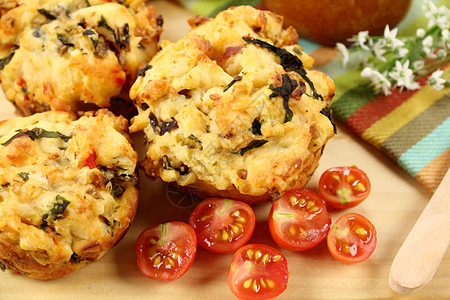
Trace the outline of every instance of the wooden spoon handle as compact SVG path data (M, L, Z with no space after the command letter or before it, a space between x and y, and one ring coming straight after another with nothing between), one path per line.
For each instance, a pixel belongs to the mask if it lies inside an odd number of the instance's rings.
M389 281L391 288L399 293L406 294L412 293L422 287L431 280L450 243L450 168L432 197L399 250L395 258L391 267Z

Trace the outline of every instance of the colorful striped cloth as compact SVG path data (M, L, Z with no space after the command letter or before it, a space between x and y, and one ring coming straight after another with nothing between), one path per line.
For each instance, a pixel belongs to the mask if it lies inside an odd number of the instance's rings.
M336 94L332 104L332 108L335 118L364 140L371 144L394 160L407 172L431 192L436 189L450 165L450 92L448 88L437 92L428 85L426 78L421 79L420 83L423 87L419 90L401 92L394 90L392 94L388 96L374 94L366 79L359 76L360 70L355 69L345 70L339 60L335 59L320 69L335 80ZM262 1L228 0L213 1L209 0L179 0L182 4L198 14L212 17L222 10L230 6L243 4L258 5ZM405 18L399 25L399 35L415 34L416 28L426 26L426 21L422 15L421 8L422 0L413 0L410 10ZM310 53L321 49L320 45L300 39L299 43ZM435 0L436 4L449 5L449 0Z

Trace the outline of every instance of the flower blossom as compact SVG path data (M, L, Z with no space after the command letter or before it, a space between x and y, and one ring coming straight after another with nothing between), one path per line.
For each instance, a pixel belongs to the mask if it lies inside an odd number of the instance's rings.
M384 32L384 40L385 46L390 48L394 50L404 46L404 42L403 42L399 39L396 38L397 32L398 32L398 28L395 28L392 30L389 29L389 25L386 25Z
M384 56L385 52L386 54L386 49L384 49L384 42L381 40L379 40L373 44L372 51L376 58L380 59L382 61L386 61L386 59Z
M396 60L394 70L388 73L389 77L396 81L396 86L400 88L401 91L404 88L411 90L419 89L420 87L419 83L415 82L414 78L414 74L413 70L409 68L409 60L407 60L402 64L400 61Z
M352 38L351 38L347 41L353 42L353 46L360 47L365 50L369 50L369 48L366 44L366 43L368 40L369 36L369 32L367 31L359 31L357 35Z
M344 44L340 43L336 43L336 45L341 54L342 54L343 64L344 68L346 66L349 60L349 54L348 50Z
M441 77L444 72L443 70L436 70L436 71L432 73L428 79L428 83L436 90L438 91L443 89L445 84L446 80Z
M377 92L382 90L385 95L390 95L391 93L390 88L391 90L391 83L388 79L386 75L387 74L382 74L378 71L374 70L369 67L365 67L361 72L360 74L361 76L369 79Z
M423 2L423 9L425 17L428 18L428 23L427 27L430 28L436 25L443 30L448 29L450 26L450 10L444 5L439 6L441 7L437 7L432 1L428 0L427 0Z
M427 36L422 42L423 49L422 49L425 56L425 57L434 58L435 58L435 54L433 52L433 37L431 36Z

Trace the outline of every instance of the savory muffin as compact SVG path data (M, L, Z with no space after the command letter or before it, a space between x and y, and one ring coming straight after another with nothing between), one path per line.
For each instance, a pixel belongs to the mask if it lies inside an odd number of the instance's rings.
M223 11L214 19L199 17L190 20L192 30L183 38L175 43L164 42L162 50L139 73L139 77L131 89L130 96L138 108L139 114L132 119L131 132L145 131L147 152L143 165L147 174L184 187L188 186L200 190L209 196L231 197L252 203L276 197L288 189L301 187L305 185L316 168L325 143L335 134L328 105L334 93L334 82L321 72L307 69L312 66L314 60L297 45L297 35L293 27L283 30L281 17L270 12L257 10L249 6L239 6Z
M124 98L122 102L127 101L130 86L135 81L138 71L159 49L158 42L161 31L162 21L153 6L147 5L145 0L134 0L120 1L121 4L105 0L79 0L47 1L31 0L27 1L9 0L2 6L11 8L2 10L0 22L0 81L7 99L13 102L26 115L51 110L74 111L83 111L112 106L111 101L118 103L117 98Z
M9 269L24 276L41 279L59 278L69 274L88 263L98 260L122 238L134 217L138 199L137 178L135 172L137 157L127 133L128 121L123 117L117 117L104 108L94 113L87 113L76 121L73 113L52 111L12 119L0 122L0 269Z

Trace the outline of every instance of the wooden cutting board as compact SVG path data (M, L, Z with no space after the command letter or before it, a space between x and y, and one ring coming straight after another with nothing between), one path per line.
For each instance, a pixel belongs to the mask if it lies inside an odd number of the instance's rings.
M392 262L398 250L431 196L396 164L375 149L356 137L344 127L338 125L338 134L327 145L319 167L307 187L316 190L320 175L326 168L342 165L355 165L366 171L372 182L372 192L368 199L360 205L346 211L331 210L333 221L346 212L358 212L373 221L378 233L378 245L372 256L363 263L351 265L342 263L331 257L324 242L311 250L299 253L280 249L288 261L290 276L288 288L278 299L402 299L406 297L393 291L389 285L389 273ZM151 280L142 275L136 266L135 241L140 232L150 225L174 220L187 221L193 205L192 198L178 194L162 182L149 180L141 172L140 201L136 217L126 237L101 260L83 268L68 277L51 281L38 281L7 272L0 272L0 299L175 299L234 299L227 285L227 272L233 254L221 255L213 254L199 248L194 264L184 276L173 282L167 283ZM189 30L186 20L192 14L170 1L153 1L156 8L164 17L164 38L175 42ZM407 299L450 299L450 253L447 252L431 283ZM276 246L270 237L266 220L270 209L270 203L254 206L257 219L256 230L250 242ZM15 116L15 109L0 92L0 120ZM134 137L139 144L140 138Z

